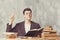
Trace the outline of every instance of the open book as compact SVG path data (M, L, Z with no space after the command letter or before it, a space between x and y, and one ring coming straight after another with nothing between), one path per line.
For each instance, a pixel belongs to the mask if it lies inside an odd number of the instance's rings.
M26 36L36 36L42 33L43 28L38 28L40 29L33 29L29 31L24 35Z

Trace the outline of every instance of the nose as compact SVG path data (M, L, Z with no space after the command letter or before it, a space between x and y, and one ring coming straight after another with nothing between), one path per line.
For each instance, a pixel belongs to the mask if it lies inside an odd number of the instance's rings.
M31 13L28 13L29 16L31 16Z

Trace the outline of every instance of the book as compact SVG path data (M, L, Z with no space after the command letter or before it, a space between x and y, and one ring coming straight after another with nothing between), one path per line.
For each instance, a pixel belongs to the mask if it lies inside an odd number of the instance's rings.
M36 36L42 33L43 28L38 28L40 29L33 29L29 31L24 35L26 36L32 36L30 37Z

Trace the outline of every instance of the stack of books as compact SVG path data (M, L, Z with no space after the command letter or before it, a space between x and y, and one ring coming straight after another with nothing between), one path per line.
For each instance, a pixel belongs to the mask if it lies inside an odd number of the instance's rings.
M55 30L50 26L46 26L43 30L42 35L41 33L42 37L52 37L53 35L53 37L57 36L56 31L57 30Z

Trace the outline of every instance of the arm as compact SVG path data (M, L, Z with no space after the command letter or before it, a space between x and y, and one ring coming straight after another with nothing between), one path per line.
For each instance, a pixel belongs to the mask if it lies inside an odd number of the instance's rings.
M37 24L36 28L37 26L37 29L41 28L39 24Z
M6 32L17 32L17 23L13 29L12 27L12 23L11 25L7 24L7 27Z
M12 31L16 29L16 25L12 30L12 26L14 19L14 15L12 15L9 20L9 24L8 22L6 32L8 32Z
M7 25L6 32L10 32L10 30L12 29L12 25L13 24L9 25L9 22Z

